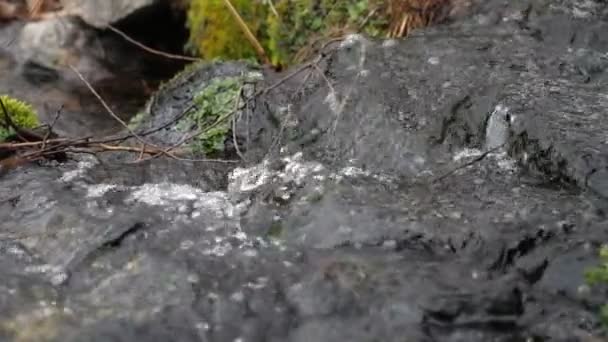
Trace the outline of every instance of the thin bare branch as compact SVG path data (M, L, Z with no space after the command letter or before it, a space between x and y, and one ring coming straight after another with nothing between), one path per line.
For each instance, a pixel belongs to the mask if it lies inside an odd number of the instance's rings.
M48 126L47 131L43 139L43 143L41 148L43 149L46 147L46 143L47 141L50 137L53 132L53 129L61 114L63 109L63 104L57 111L50 125Z
M70 69L75 72L80 79L87 87L91 92L98 100L109 114L126 129L129 133L143 144L148 144L144 140L135 133L128 125L128 124L117 115L113 111L106 102L94 88L84 77L76 68L69 64Z
M184 60L182 61L197 62L203 60L199 58L173 54L165 52L151 48L141 43L130 37L125 33L110 24L106 27L113 32L117 34L127 41L144 50L150 53L164 57L169 59Z
M456 167L442 175L432 180L431 183L439 182L444 179L448 177L458 171L475 164L481 161L491 154L499 150L505 146L504 143L500 145L486 151L471 160L464 163Z
M28 12L29 17L33 18L37 17L40 13L41 11L45 0L37 0L29 6L28 10L29 14Z
M237 123L237 117L236 115L232 115L232 131L233 141L237 155L243 160L247 160L246 159L240 150L236 133ZM243 90L243 86L241 86L236 96L235 106L234 107L233 112L238 112L240 103L240 99L242 95Z
M332 94L336 94L335 90L329 79L326 76L324 71L320 69L318 65L316 63L314 64L313 65L314 69L318 72L325 81Z
M135 153L139 156L133 163L138 163L163 156L179 161L192 162L235 163L245 159L238 142L236 135L236 115L243 107L248 108L250 102L273 90L305 70L310 70L306 78L312 74L314 70L321 72L317 64L324 55L320 55L311 62L304 64L267 87L263 87L247 97L243 97L243 86L240 87L234 106L230 112L226 113L211 123L193 132L186 134L174 145L167 147L160 147L147 143L142 137L169 127L192 111L196 106L192 104L184 109L181 113L161 126L137 134L121 119L111 109L101 96L77 69L70 65L70 67L102 105L112 118L120 123L129 132L121 135L94 139L91 135L79 138L56 138L51 136L53 128L61 114L62 108L58 110L51 124L47 126L46 134L31 141L11 142L0 143L0 148L12 151L26 152L0 160L0 174L23 163L67 153L86 153L95 155L106 152L122 152ZM179 147L195 138L207 133L219 125L232 118L232 130L236 150L241 160L210 159L192 159L183 157L183 153L187 151ZM127 146L119 145L124 141L131 138L135 138L142 143L141 146ZM330 88L332 84L326 79ZM8 116L7 110L4 117ZM6 121L10 123L10 118Z

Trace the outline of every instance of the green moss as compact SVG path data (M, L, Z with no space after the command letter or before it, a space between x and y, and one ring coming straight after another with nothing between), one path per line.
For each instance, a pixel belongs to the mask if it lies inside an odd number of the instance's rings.
M347 32L363 32L372 36L377 36L386 32L388 20L384 12L376 10L383 5L384 0L273 0L273 6L276 11L272 10L268 1L230 0L266 51L274 65L291 65L305 55L304 51L313 49L319 45L314 43ZM188 24L190 31L189 49L207 59L221 58L236 59L251 59L257 57L251 44L247 39L236 21L226 7L223 0L192 0L188 12Z
M191 74L195 72L205 65L209 64L209 62L201 61L197 62L193 62L188 64L180 71L173 76L169 80L161 82L158 88L157 92L161 92L167 89L167 87L174 84L179 81L187 78Z
M309 198L308 197L310 203L316 203L320 202L323 198L323 194L321 193L314 193L310 195Z
M600 258L600 264L597 266L589 269L585 271L585 276L586 282L590 285L600 285L598 284L608 285L608 246L603 246L600 250L599 254ZM608 327L608 303L601 308L600 312L600 316L604 324Z
M334 36L341 35L348 32L363 32L372 36L380 35L386 26L387 20L380 15L374 15L374 10L382 2L377 0L360 0L354 1L332 0L281 0L276 3L277 12L281 13L279 17L269 16L269 45L275 61L281 61L287 63L299 62L304 50L318 48L320 44L314 44L314 42L321 42Z
M128 127L132 130L133 130L137 129L142 122L147 118L148 114L144 111L142 110L132 117L128 124Z
M231 128L230 116L235 112L237 99L241 88L245 83L254 83L262 79L263 75L258 70L256 63L245 63L250 71L241 76L229 77L218 77L213 79L192 98L196 110L182 118L175 127L183 134L190 134L205 130L205 133L197 136L188 145L191 151L197 154L213 155L224 150L224 142ZM200 88L193 81L192 75L203 68L212 68L214 63L202 61L188 64L184 69L169 80L161 84L155 94L172 93L174 88L179 88L185 86L191 89ZM137 130L150 115L147 110L142 110L131 118L128 124L132 130ZM146 108L151 107L155 100L156 95L149 99ZM224 118L221 123L214 125L217 120ZM242 100L239 106L243 106Z
M19 127L31 129L40 126L38 116L35 110L31 105L7 95L1 95L0 98L4 104L10 116L12 122ZM8 127L2 110L0 110L0 141L4 141L9 137L15 134L14 130Z
M196 95L193 99L197 109L183 120L178 123L177 128L185 133L196 131L204 131L205 133L198 135L190 145L194 153L203 153L206 155L210 155L220 152L224 150L224 142L230 131L232 120L230 119L237 109L237 101L239 101L239 107L243 106L243 101L239 100L242 88L244 83L259 80L260 75L256 73L250 73L241 77L219 77L214 79Z
M151 101L153 102L156 95L164 92L169 91L170 87L176 85L179 81L186 80L188 76L198 70L204 65L209 64L208 62L201 61L199 62L193 62L186 65L181 71L177 72L174 76L167 80L161 82L156 90L155 95L150 98L146 106L147 107L149 106ZM144 122L148 117L149 113L142 109L130 119L128 125L130 129L134 130L138 128L140 124Z
M279 222L273 222L269 228L266 234L267 237L271 239L279 239L283 236L284 230L283 225Z
M234 59L256 58L256 54L251 44L248 43L242 31L226 6L223 0L191 0L189 8L187 22L190 32L190 39L187 47L208 60L220 57ZM267 14L267 6L260 2L254 2L250 0L231 0L231 2L248 25L251 31L257 33L264 30L264 19Z

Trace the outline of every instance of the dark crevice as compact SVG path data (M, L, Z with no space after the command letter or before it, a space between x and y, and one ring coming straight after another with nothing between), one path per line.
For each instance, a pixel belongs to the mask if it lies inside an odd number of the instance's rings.
M95 260L115 249L121 247L125 240L145 229L148 226L142 222L137 222L125 230L114 236L110 237L97 246L92 248L87 252L79 257L74 258L70 263L66 269L70 270L70 273L75 273L79 268L88 266ZM64 285L65 286L69 285L67 281Z
M508 145L508 151L509 155L519 161L520 166L525 170L538 175L546 179L549 183L566 185L570 186L575 185L581 185L568 172L568 161L558 156L557 152L553 146L542 148L540 143L537 139L533 139L528 136L527 132L523 132L512 137Z
M126 18L112 25L138 42L153 49L173 54L183 55L189 34L186 23L186 15L185 11L172 6L167 2L152 6L145 7L130 15ZM160 80L169 78L184 67L185 62L145 52L131 43L124 41L125 46L134 49L139 49L143 57L144 73L148 78ZM103 32L101 36L108 36L117 37L116 33L108 30Z
M543 259L541 263L529 269L520 269L519 272L521 275L529 285L533 285L539 281L542 277L550 262L546 259Z
M491 271L505 272L506 271L515 264L516 260L528 254L538 247L540 243L548 240L551 238L551 234L545 235L543 231L541 231L535 236L523 237L514 247L503 246L500 251L497 259L489 266L488 270ZM534 282L537 274L533 272L530 276L530 281ZM541 267L538 271L542 272L545 269Z
M457 136L461 141L459 143L466 145L470 144L473 136L475 135L468 131L470 130L466 123L461 121L461 110L472 107L471 96L466 95L449 106L449 114L444 118L440 128L439 136L436 139L435 144L441 144L445 143L449 136ZM463 135L461 138L457 132L451 132L456 130L455 125L459 124L462 125Z
M113 248L120 247L124 240L134 235L145 228L146 226L144 223L138 222L123 232L119 235L103 243L100 247L100 249Z

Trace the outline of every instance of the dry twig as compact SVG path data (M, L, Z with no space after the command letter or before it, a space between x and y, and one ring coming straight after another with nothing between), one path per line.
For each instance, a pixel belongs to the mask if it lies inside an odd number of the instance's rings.
M192 104L184 109L180 114L160 126L138 133L132 130L109 106L101 96L77 69L70 65L70 67L103 106L113 119L117 121L126 129L128 133L116 136L95 139L91 136L76 138L69 138L52 136L52 130L61 114L61 107L57 112L52 122L48 125L46 134L38 136L32 135L18 137L18 141L0 143L0 149L16 152L21 152L16 156L12 156L0 160L0 173L4 173L6 170L24 163L67 153L84 153L91 154L97 157L99 153L108 152L122 152L137 153L138 159L134 162L141 162L163 156L167 156L175 160L187 162L205 162L236 163L240 160L194 159L178 157L174 152L181 152L180 147L193 139L202 135L228 120L232 118L233 136L236 152L242 160L246 160L236 140L236 115L243 104L247 108L252 101L282 85L289 80L306 70L311 70L305 80L315 71L323 74L318 65L323 57L322 53L311 62L305 63L272 84L256 91L250 96L242 99L243 95L243 87L238 93L238 98L234 107L230 112L223 115L210 124L182 137L176 144L168 147L153 146L142 138L171 126L190 113L196 106ZM17 132L28 132L12 123L9 113L5 110L4 117L7 125ZM133 138L140 142L142 146L125 146L120 144ZM325 76L325 80L331 89L332 85ZM281 129L278 139L282 133Z
M225 5L227 6L232 15L235 19L254 48L264 64L269 65L271 64L270 60L267 55L264 49L258 40L249 28L246 22L242 18L236 9L235 9L230 0L224 0Z
M77 75L83 82L95 97L99 100L102 105L111 116L117 121L129 132L131 136L138 140L141 144L141 151L145 151L148 144L156 149L156 146L147 142L130 128L127 123L114 113L103 98L99 94L94 88L84 77L78 70L71 65L68 65ZM165 153L170 157L174 157L174 156L165 151ZM145 152L141 152L142 154Z
M503 144L499 145L484 152L478 156L456 167L442 175L432 180L431 183L439 182L460 170L472 165L476 164L484 159L489 155L499 150L505 146L504 142Z
M236 133L237 123L237 117L236 115L232 115L232 131L233 141L237 155L243 160L247 160L241 152L239 147ZM243 89L242 85L237 94L237 96L234 107L233 112L238 112L240 103L240 99L242 95Z
M107 28L120 36L127 41L150 53L164 57L169 59L173 59L193 62L197 62L203 60L199 58L173 54L154 49L147 46L141 43L130 37L126 34L112 25L108 25Z
M50 125L48 125L46 134L43 138L42 148L43 150L46 146L47 141L53 133L53 129L61 114L63 109L62 105L57 111L55 116L52 121Z

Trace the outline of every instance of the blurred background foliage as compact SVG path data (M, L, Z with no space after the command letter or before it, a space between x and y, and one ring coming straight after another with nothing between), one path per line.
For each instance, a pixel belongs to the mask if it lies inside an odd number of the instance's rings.
M350 33L363 33L371 37L386 36L404 36L413 28L429 25L443 0L248 0L229 0L249 29L259 42L272 64L281 67L300 62L313 54L328 40ZM232 13L227 8L226 0L191 0L189 4L187 23L190 33L187 49L207 60L222 59L256 59L258 55Z

